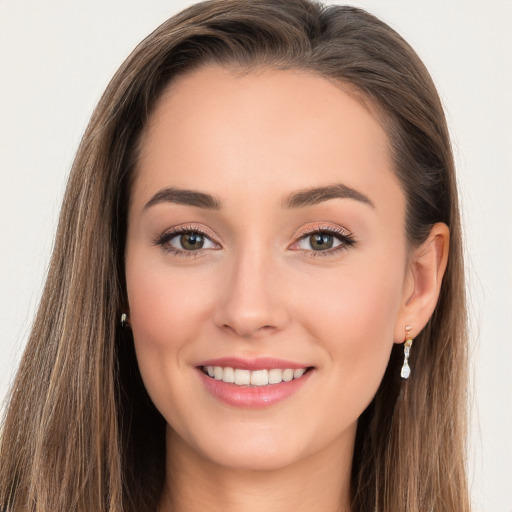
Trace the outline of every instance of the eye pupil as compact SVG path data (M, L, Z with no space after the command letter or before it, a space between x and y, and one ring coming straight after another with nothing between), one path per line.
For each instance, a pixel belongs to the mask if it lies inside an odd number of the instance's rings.
M202 235L198 233L186 233L181 235L180 240L181 245L184 249L188 250L192 250L202 248L204 244L204 239Z
M325 233L316 233L310 236L310 241L311 247L315 250L323 250L332 248L333 244L333 236Z

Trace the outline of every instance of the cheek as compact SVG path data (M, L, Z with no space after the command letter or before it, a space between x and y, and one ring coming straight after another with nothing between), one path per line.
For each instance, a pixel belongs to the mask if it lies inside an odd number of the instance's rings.
M357 417L366 407L376 392L386 369L393 344L393 333L402 298L402 273L399 267L389 270L375 265L371 268L364 266L330 276L323 286L310 287L307 301L300 314L308 323L307 328L316 342L325 351L327 364L332 370L329 377L331 385L325 388L333 390L334 396L326 397L325 406L331 401L342 401L345 412L352 411L348 416ZM322 288L330 291L321 293Z
M177 341L186 342L188 337L193 335L199 324L198 319L204 309L204 304L210 302L211 292L208 280L196 272L192 274L186 270L172 270L163 262L153 262L146 265L143 257L138 258L136 253L132 258L127 260L126 270L127 290L131 321L134 333L140 333L138 337L148 344L153 344L162 348L167 347ZM151 262L150 258L145 259Z
M166 403L168 407L174 401L166 399L179 387L179 371L187 359L187 350L199 336L199 331L203 320L206 316L212 293L208 282L200 276L191 280L189 271L171 271L165 263L154 262L133 250L126 263L126 275L129 310L138 364L145 385L155 405Z
M305 282L301 288L307 292L301 301L303 305L301 317L310 319L311 328L321 329L323 334L318 339L332 340L341 339L347 346L347 350L357 352L357 348L367 341L374 344L384 339L391 343L394 323L401 303L403 275L399 269L389 269L383 266L377 268L375 264L356 268L344 269L326 274L324 278L316 279L314 285ZM331 348L336 351L341 346L337 343Z
M159 350L163 350L169 347L183 336L176 336L177 333L183 334L194 325L188 319L192 309L188 306L190 299L186 289L182 290L178 282L169 282L157 268L151 269L139 269L131 277L128 273L127 280L131 322L135 340L139 344Z

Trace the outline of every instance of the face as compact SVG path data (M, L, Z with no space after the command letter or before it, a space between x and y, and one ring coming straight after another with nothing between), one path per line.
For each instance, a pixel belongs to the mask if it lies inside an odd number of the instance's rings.
M280 467L353 444L357 419L372 399L386 369L392 345L401 329L407 262L404 220L406 199L393 172L386 134L374 116L355 99L325 79L299 71L262 70L239 77L221 67L205 67L177 79L162 96L142 138L141 151L130 203L126 252L126 276L130 318L141 376L154 404L167 421L169 436L209 461L229 467L267 469Z

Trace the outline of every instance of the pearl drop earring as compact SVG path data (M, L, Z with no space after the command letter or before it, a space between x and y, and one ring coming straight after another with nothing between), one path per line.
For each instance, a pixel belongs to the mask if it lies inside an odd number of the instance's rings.
M405 326L406 335L406 339L404 345L404 361L401 370L401 377L404 379L408 379L410 375L411 371L408 361L411 347L413 342L413 338L411 337L410 332L412 328L409 324Z
M131 325L130 324L126 313L122 313L121 315L120 324L122 328L126 328Z

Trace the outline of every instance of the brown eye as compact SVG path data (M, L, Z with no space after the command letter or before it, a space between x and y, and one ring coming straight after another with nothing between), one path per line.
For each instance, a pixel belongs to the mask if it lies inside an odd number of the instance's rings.
M184 233L184 234L180 235L179 239L181 247L185 250L194 250L201 249L204 245L204 237L199 233L194 232Z
M201 231L183 230L183 231L165 234L155 241L155 245L161 246L165 249L176 254L185 253L195 253L199 254L202 250L211 249L217 249L220 247Z

